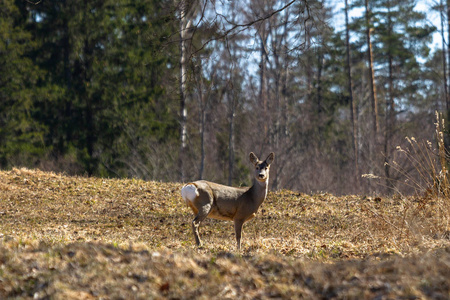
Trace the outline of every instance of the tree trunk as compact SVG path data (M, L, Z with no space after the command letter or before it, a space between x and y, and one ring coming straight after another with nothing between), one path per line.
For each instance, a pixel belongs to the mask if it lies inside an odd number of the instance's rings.
M84 38L83 53L84 58L83 63L83 74L82 76L83 84L82 99L83 97L86 105L84 112L83 110L84 116L85 127L86 133L86 147L89 158L88 159L87 171L89 176L92 176L97 168L96 161L93 157L94 155L94 145L96 141L95 127L94 116L94 111L93 96L88 95L87 86L91 79L91 74L93 55L93 47L89 44L88 37L88 29L86 24L84 24L83 29ZM86 12L88 5L86 0L84 2L85 8L83 11L83 20L87 23L87 16Z
M390 169L390 159L391 147L390 142L392 138L395 124L395 105L394 98L393 57L389 43L388 46L388 73L389 71L388 80L388 94L386 98L385 128L384 158L385 158L384 164L385 172L386 186L388 190L387 192L391 192L394 186L391 178ZM390 13L390 3L388 0L388 37L390 37L392 33L392 28L393 26Z
M376 141L379 130L378 113L378 108L376 86L375 81L373 61L373 57L371 39L371 21L370 10L368 0L365 0L365 10L366 26L366 30L368 49L368 56L369 74L370 90L372 109L372 117L374 136L374 142Z
M447 0L447 22L448 37L447 44L447 55L449 56L448 61L449 65L450 63L450 0ZM450 112L449 108L450 106L449 100L447 98L447 116L449 116ZM448 69L449 73L447 78L450 78L450 64ZM443 50L444 52L444 49Z
M354 156L354 171L356 187L356 192L359 192L359 171L358 148L358 134L357 119L356 102L353 96L353 91L352 70L350 50L350 34L348 14L348 0L345 0L345 15L346 37L346 62L348 85L347 85L349 96L351 121L352 125L352 144Z
M206 105L203 98L203 90L199 89L200 97L200 122L201 122L200 126L201 152L199 174L198 178L199 180L203 179L204 168L205 154L205 148L204 139L205 133L206 109ZM200 88L203 87L200 84Z
M446 109L448 112L450 108L449 104L450 104L449 94L448 91L447 70L447 62L446 53L444 31L444 11L443 13L444 6L442 0L440 0L440 17L441 27L442 47L443 71L444 89L444 95L446 107ZM450 28L449 30L449 39L450 37Z
M187 20L186 13L186 5L183 0L181 4L180 19L181 17L180 24L180 142L179 163L180 181L183 182L185 181L185 174L184 170L185 160L186 145L187 131L187 119L186 96L186 89L187 67L187 60L186 37Z
M321 120L322 106L322 80L323 60L323 53L321 49L319 49L319 53L317 54L318 58L318 62L317 81L317 85L316 89L317 95L317 108L318 120ZM324 45L320 45L321 48Z
M234 130L235 108L235 96L234 89L231 94L232 99L229 100L229 153L229 166L228 185L232 186L232 184L234 164Z
M449 147L450 141L450 133L449 129L450 123L450 97L448 89L448 84L447 79L450 78L450 65L449 65L448 69L449 73L447 77L446 71L445 50L444 44L445 42L444 35L442 34L443 46L444 66L444 74L446 98L446 109L447 113L446 114L447 119L446 126L447 124L446 133L446 137L445 147L448 151ZM448 49L447 47L448 63L450 64L450 0L447 0L447 12L448 38L447 43ZM441 13L441 23L442 31L443 33L443 23L442 19L443 17ZM443 5L442 8L443 10Z
M267 101L266 78L266 60L267 54L265 48L267 36L264 29L260 35L261 41L261 51L260 56L261 54L260 67L260 100L262 105L263 127L264 130L263 135L265 139L268 135L268 125L267 118L268 114L267 107Z
M70 43L69 32L69 24L67 17L64 17L62 21L63 23L63 32L62 47L63 55L64 69L65 85L70 94L72 92L72 85L73 87L72 78L70 56L72 48ZM73 132L74 130L72 126L65 126L64 130L66 134L66 137L61 136L60 141L58 147L58 152L62 153L67 145L65 143L68 141L72 141L73 137ZM65 111L62 117L67 121L72 119L74 114L72 110L73 104L73 99L68 97L67 97L65 101ZM62 2L65 4L66 1Z
M365 13L367 46L368 50L367 51L369 72L370 95L372 110L372 136L371 141L369 144L369 173L373 173L376 162L376 147L378 143L378 133L379 129L378 118L378 108L376 88L374 72L373 59L372 47L371 40L371 14L369 6L368 0L365 0ZM372 190L372 185L369 179L369 190Z

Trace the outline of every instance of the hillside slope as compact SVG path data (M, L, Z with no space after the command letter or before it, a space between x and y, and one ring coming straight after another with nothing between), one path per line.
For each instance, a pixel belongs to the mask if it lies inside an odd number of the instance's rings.
M270 193L256 218L244 226L242 253L236 253L233 226L231 222L208 220L199 229L205 245L202 249L196 249L191 231L192 214L178 195L182 184L110 179L75 177L24 169L0 172L0 298L63 298L67 299L124 298L225 298L355 298L394 297L446 299L450 297L450 245L448 229L435 219L432 209L413 210L417 205L408 200L399 198L376 198L356 196L337 197L327 194L308 195L284 190Z

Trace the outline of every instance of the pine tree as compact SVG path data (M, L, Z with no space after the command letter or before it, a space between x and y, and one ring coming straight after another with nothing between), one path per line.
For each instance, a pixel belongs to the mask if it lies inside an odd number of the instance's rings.
M0 8L0 138L0 167L4 168L16 165L34 166L45 153L43 137L46 132L46 128L36 117L38 110L37 106L44 97L49 97L48 92L44 87L38 85L44 74L34 63L29 54L37 49L38 45L26 28L27 24L27 15L22 14L20 9L13 0L4 0Z
M379 69L380 90L384 91L385 99L384 151L386 184L389 188L393 187L390 165L391 157L395 145L392 144L396 130L396 115L406 106L413 108L415 104L414 100L418 98L422 83L421 77L421 67L418 61L419 57L426 58L430 51L427 45L431 40L431 33L436 29L426 23L426 14L415 11L416 1L408 0L381 0L379 4L384 8L377 11L378 19L375 35L378 43L376 52Z

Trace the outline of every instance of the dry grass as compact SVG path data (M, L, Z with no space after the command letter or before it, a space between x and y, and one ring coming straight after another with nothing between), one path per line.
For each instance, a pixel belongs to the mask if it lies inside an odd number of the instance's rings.
M450 236L450 181L448 168L450 163L450 156L445 146L444 137L445 128L444 127L445 121L441 118L440 114L436 112L436 119L435 142L425 141L419 141L412 137L407 137L408 147L404 149L399 146L397 149L406 162L403 167L395 161L388 164L401 175L405 180L400 182L400 188L406 189L410 194L414 194L414 197L402 197L404 208L402 214L404 219L404 223L409 231L418 232L422 235ZM400 189L397 194L401 194Z
M445 299L450 297L450 228L432 226L438 221L433 214L426 213L412 220L406 212L414 201L401 198L376 198L356 196L336 197L329 194L306 195L284 190L270 193L256 218L244 225L243 252L236 253L233 226L231 222L208 220L202 224L199 230L206 247L196 249L191 229L192 212L183 205L179 193L181 184L77 177L24 169L0 173L0 298L104 299L161 298L305 298L428 298ZM433 212L433 201L428 201L427 212Z

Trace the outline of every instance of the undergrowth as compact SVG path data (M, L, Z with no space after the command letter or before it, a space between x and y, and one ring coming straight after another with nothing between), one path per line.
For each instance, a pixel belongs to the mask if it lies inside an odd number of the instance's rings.
M421 240L424 236L431 236L435 238L445 238L450 239L450 187L449 170L450 156L444 139L445 131L443 118L436 111L435 138L431 140L418 140L413 137L405 137L409 147L403 148L398 145L397 150L401 155L402 163L395 161L387 164L401 176L402 180L393 182L391 186L395 186L394 194L401 204L400 215L395 225L391 223L401 235L407 238L414 237ZM393 179L366 173L365 177L371 179L393 180Z

